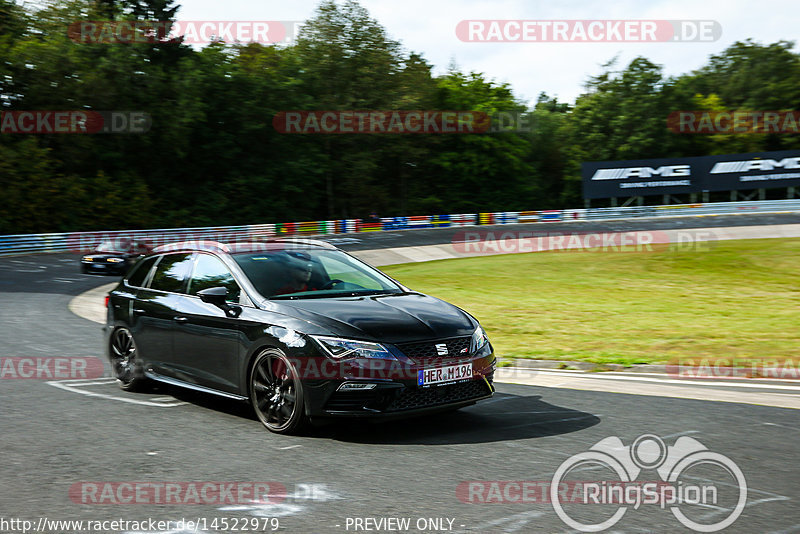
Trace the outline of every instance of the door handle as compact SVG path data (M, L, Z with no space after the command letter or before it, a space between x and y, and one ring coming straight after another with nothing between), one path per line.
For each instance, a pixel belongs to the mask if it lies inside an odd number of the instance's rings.
M142 315L146 313L146 311L147 310L134 308L133 310L132 310L135 315Z
M172 318L175 322L182 323L186 323L188 320L188 318L181 316L176 316Z

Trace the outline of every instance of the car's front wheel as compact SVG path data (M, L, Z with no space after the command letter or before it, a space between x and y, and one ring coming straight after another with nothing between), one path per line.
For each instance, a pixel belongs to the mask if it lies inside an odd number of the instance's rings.
M112 335L110 350L110 360L113 376L116 378L121 389L128 391L137 391L143 389L147 382L140 364L137 358L136 345L131 332L126 328L118 328Z
M259 353L255 360L250 373L249 386L249 392L252 405L257 416L267 429L273 432L281 434L289 434L298 432L305 424L303 388L296 369L283 352L277 349L269 348Z

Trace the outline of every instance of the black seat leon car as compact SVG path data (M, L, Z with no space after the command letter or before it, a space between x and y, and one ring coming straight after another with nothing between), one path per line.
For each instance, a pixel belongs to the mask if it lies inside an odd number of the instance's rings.
M391 418L458 409L493 396L494 351L478 321L465 311L439 299L410 290L378 270L323 241L276 239L264 242L225 244L207 241L181 242L162 246L140 259L108 295L105 341L113 373L124 390L137 390L152 380L250 402L258 418L271 432L296 433L306 422L341 417Z

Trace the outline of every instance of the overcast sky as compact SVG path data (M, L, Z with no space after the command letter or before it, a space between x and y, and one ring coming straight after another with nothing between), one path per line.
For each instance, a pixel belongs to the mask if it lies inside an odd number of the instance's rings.
M482 72L496 81L510 83L517 97L534 101L540 92L558 96L559 100L571 102L582 92L585 80L602 71L601 65L618 54L621 65L627 65L633 57L641 55L663 66L667 74L685 73L702 66L710 55L721 52L735 41L750 38L762 43L796 39L800 34L800 18L797 0L653 0L612 0L608 1L560 0L361 0L361 4L405 49L421 53L435 68L435 73L443 73L453 59L461 70ZM546 43L496 43L462 42L456 35L456 26L461 20L495 20L614 20L627 19L650 20L711 20L719 22L722 36L716 42L610 43L572 42ZM178 14L179 20L268 21L305 20L312 17L319 0L178 0L182 7Z

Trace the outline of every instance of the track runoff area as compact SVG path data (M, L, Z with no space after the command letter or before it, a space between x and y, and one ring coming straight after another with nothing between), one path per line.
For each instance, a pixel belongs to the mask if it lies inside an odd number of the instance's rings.
M800 471L793 455L800 426L797 381L777 378L707 378L688 380L664 369L657 373L593 372L502 367L493 399L452 414L380 424L347 423L317 428L302 436L276 436L265 431L245 405L167 387L143 395L119 391L102 356L102 345L98 313L97 301L111 278L79 274L77 257L58 254L0 259L0 371L1 426L6 484L0 487L0 532L215 532L219 531L304 532L412 532L651 531L800 532L796 501ZM627 221L561 225L480 228L484 231L611 232L669 231L697 228L784 235L800 222L800 214ZM365 258L382 258L381 264L430 259L434 247L446 246L453 255L456 229L328 236L339 246Z

